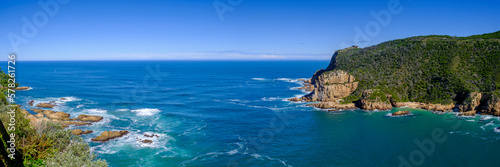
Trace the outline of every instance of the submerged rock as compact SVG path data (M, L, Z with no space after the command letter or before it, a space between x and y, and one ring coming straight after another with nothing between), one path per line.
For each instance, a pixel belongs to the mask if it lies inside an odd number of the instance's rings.
M476 112L475 110L471 110L473 111L461 112L457 115L459 116L473 116L477 113Z
M141 142L146 144L150 144L154 141L147 139L143 139L145 140L141 140Z
M108 141L112 139L118 138L124 136L130 132L127 131L105 131L101 133L101 135L95 138L92 138L91 141L95 141L104 142Z
M30 87L18 87L14 88L14 90L28 90L32 88Z
M47 103L40 103L36 105L36 107L45 108L52 108L56 106L55 104Z
M337 99L346 97L348 96L357 89L359 82L356 82L354 77L348 73L344 71L338 70L328 71L326 72L322 71L318 71L313 78L320 73L314 81L314 83L312 79L311 80L314 84L314 90L311 94L307 95L308 99L309 97L311 101L333 101Z
M159 137L159 136L155 134L147 135L149 134L144 134L145 137L151 137L149 138L155 137Z
M29 106L33 106L34 100L31 100L28 102Z
M337 102L322 102L314 104L309 104L306 106L310 106L322 109L331 109L333 108L337 110L346 109L353 109L357 108L354 103L342 104L341 104Z
M404 116L412 114L409 112L411 111L398 111L393 113L392 112L391 116Z
M80 129L76 129L72 131L72 134L76 135L80 135L89 134L93 132L94 131L88 130L84 131Z

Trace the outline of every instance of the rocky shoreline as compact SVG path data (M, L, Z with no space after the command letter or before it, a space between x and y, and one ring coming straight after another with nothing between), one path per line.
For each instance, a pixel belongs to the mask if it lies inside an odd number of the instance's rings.
M47 103L37 103L35 106L35 100L28 101L28 106L32 107L30 110L38 114L32 114L23 108L21 111L30 121L30 126L40 126L42 122L48 122L59 123L64 128L68 128L71 126L88 126L101 121L105 118L101 116L83 114L79 115L75 118L70 118L71 114L64 112L60 111L56 111L50 110L57 106L56 101L51 101ZM131 132L123 130L121 131L103 131L100 135L96 137L91 139L91 141L96 142L106 142L118 138L125 136ZM75 129L70 132L74 135L86 135L94 132L90 130ZM154 142L152 140L146 139L143 140L139 139L137 140L141 143L147 144L151 144ZM149 138L160 137L156 134L144 134L145 137ZM15 90L30 90L30 87L19 87ZM68 100L65 98L59 98L59 100Z
M71 126L88 126L101 121L104 119L102 116L90 115L82 114L74 118L70 118L71 114L59 111L48 110L57 106L56 102L52 101L48 103L39 103L36 105L34 105L35 100L29 100L28 105L32 107L38 107L30 109L30 110L38 114L32 114L26 110L23 109L22 112L30 121L31 126L39 126L43 122L47 122L60 123L63 128L67 128ZM126 136L129 132L127 131L103 131L100 135L96 137L91 139L91 141L98 142L104 142L121 137ZM87 130L75 129L70 132L74 135L86 135L94 132L91 130ZM60 100L67 100L64 98L60 98Z
M298 80L304 85L298 89L309 91L310 93L301 97L290 98L289 101L300 102L317 102L319 103L307 104L309 106L330 111L344 110L349 109L378 110L388 110L397 107L403 107L418 108L427 110L431 110L435 112L458 112L457 116L472 116L478 114L487 115L500 116L500 99L496 98L489 94L485 94L477 92L473 92L465 94L461 97L462 101L454 104L436 104L416 102L396 102L390 95L382 94L376 89L370 89L363 91L360 99L353 102L346 102L342 99L348 96L358 88L359 82L351 75L346 72L339 70L334 70L328 71L321 69L316 72L310 79L304 79Z

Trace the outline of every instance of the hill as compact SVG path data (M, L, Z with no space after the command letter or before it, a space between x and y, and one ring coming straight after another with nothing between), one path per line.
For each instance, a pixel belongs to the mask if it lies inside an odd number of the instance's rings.
M462 111L476 110L481 112L498 101L500 86L500 31L492 33L462 37L456 37L439 35L419 36L385 42L374 46L363 48L352 47L337 51L333 56L329 66L324 70L320 70L311 78L310 82L314 87L314 91L300 100L309 101L338 102L345 104L355 102L359 108L375 109L385 109L401 105L409 105L404 102L414 102L428 105L437 104L450 105L454 109ZM357 87L342 97L334 97L326 95L332 92L347 92L342 89L332 89L332 82L327 84L327 80L340 76L338 71L345 72L355 78L354 81L334 84L356 83ZM384 104L383 107L366 107L366 102ZM317 78L328 78L321 81ZM479 104L470 104L475 102Z

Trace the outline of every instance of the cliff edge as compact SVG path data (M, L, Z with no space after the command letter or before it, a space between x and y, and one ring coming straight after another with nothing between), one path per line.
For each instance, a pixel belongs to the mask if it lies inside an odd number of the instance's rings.
M371 47L363 48L352 47L336 51L326 69L319 70L306 82L311 93L299 98L292 98L291 101L320 102L310 106L328 109L336 109L359 108L367 110L382 110L404 106L427 109L437 111L456 111L463 115L483 114L500 115L500 60L500 31L493 33L463 37L458 37L434 35L413 37L385 42Z

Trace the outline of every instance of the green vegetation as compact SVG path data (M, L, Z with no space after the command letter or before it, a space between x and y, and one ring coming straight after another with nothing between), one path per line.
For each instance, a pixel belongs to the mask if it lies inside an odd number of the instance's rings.
M362 49L354 48L341 50L337 55L332 58L332 62L326 70L343 70L354 76L360 83L358 89L348 97L344 98L345 101L355 101L359 99L363 91L369 89L378 89L384 94L391 95L393 101L402 102L412 101L416 102L448 104L453 102L457 94L476 92L490 93L500 89L500 35L500 31L493 33L463 37L440 36L436 35L426 36L420 36L390 41Z
M0 141L2 146L0 157L0 166L84 166L91 167L95 166L99 167L107 165L106 161L100 160L95 160L95 156L90 152L90 148L88 144L83 142L81 137L73 135L70 130L64 130L60 124L49 122L30 123L30 119L27 119L19 107L16 107L15 124L15 130L7 132L5 130L10 121L10 117L7 113L8 108L5 106L8 105L5 96L7 92L6 88L7 84L8 75L0 71L0 83L2 87L0 90L0 126L0 131L5 131L1 133L2 137ZM10 132L15 134L16 155L20 156L13 161L4 155L8 154L4 148L9 148L5 141L8 141Z

